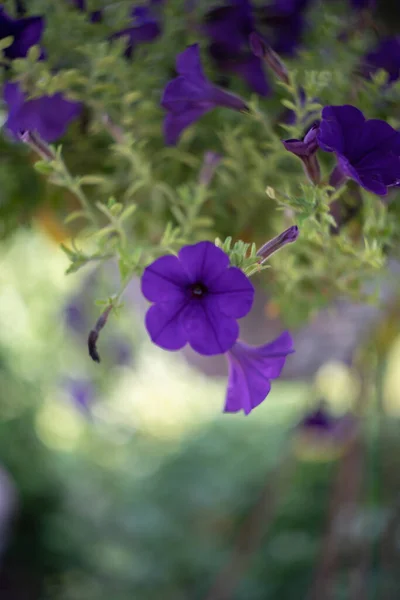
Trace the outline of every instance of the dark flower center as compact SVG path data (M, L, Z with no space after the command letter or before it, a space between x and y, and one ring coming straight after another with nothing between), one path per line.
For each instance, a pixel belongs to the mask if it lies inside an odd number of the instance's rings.
M189 287L190 293L193 298L200 298L204 296L208 291L207 287L202 283L198 282L193 284Z

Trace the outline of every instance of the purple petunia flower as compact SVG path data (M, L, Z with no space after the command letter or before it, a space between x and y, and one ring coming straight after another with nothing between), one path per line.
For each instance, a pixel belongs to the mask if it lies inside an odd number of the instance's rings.
M242 410L247 415L265 399L271 390L271 380L278 378L284 366L287 356L294 352L292 339L289 332L285 332L272 342L258 347L253 347L239 341L228 351L227 355L229 367L228 387L224 412L238 412Z
M183 247L177 256L164 256L156 260L145 269L141 282L142 292L146 299L154 303L147 312L145 323L151 338L154 343L167 350L179 350L188 343L197 352L204 355L212 355L224 353L234 345L239 335L239 327L236 320L246 315L251 309L254 297L254 287L244 273L238 268L229 266L229 256L211 242L204 241L196 244Z
M44 141L49 142L55 141L65 133L70 122L78 117L82 109L82 103L66 99L61 93L57 93L51 96L43 96L38 98L28 99L21 89L19 83L7 83L4 87L4 99L8 107L8 116L5 125L6 129L19 139L21 134L26 131L32 131L37 133Z
M319 146L318 143L317 136L319 129L319 122L315 122L302 140L296 139L292 139L282 140L284 148L302 160L305 172L311 182L317 185L320 181L320 169L316 154Z
M249 37L255 28L254 20L252 14L252 6L249 0L233 0L228 4L216 7L207 12L203 28L204 33L210 38L211 42L209 49L210 54L218 68L222 71L233 73L244 79L251 89L262 96L267 96L270 92L270 87L260 59L250 51Z
M391 83L398 80L400 75L400 36L396 37L388 38L381 40L378 46L372 51L366 55L361 66L361 70L364 76L369 77L378 70L383 69L389 74L388 82Z
M194 44L177 56L176 67L179 76L168 83L164 91L161 104L168 112L164 122L164 131L166 143L170 145L176 144L183 130L208 112L217 107L227 107L238 111L247 110L247 104L239 97L224 91L213 84L205 77L201 64L198 44Z
M40 42L43 33L44 25L44 18L40 16L35 16L24 18L14 19L7 14L2 6L0 6L0 40L10 36L14 38L12 44L4 50L4 55L11 60L18 58L25 58L30 48Z
M344 177L352 178L365 189L375 194L382 196L387 195L388 187L396 185L400 182L400 134L384 121L376 119L367 120L360 110L350 105L328 106L322 109L322 119L317 137L320 148L328 152L334 152L338 160L338 168L342 173Z
M132 25L117 32L111 35L109 39L111 40L123 37L127 38L127 47L124 55L128 58L132 57L135 47L140 44L154 41L161 33L161 27L159 21L153 13L151 7L152 6L142 5L144 6L138 6L133 9L131 14L132 18ZM155 4L151 2L151 5Z
M276 0L271 4L257 8L256 11L261 30L265 35L274 51L281 55L292 56L295 54L300 43L306 27L306 22L303 14L310 4L310 0Z

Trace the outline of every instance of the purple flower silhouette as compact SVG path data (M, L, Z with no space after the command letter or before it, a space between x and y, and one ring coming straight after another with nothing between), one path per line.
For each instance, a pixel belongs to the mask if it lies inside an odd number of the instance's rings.
M5 125L6 129L14 135L18 139L23 132L28 131L36 132L44 141L49 142L55 141L65 133L70 122L78 117L82 108L82 103L68 100L59 92L51 96L44 96L28 100L26 96L21 89L18 83L7 83L4 87L4 99L8 107L8 116Z
M118 39L122 37L127 38L127 47L124 55L128 58L132 57L135 47L140 44L154 41L161 33L161 27L159 21L153 13L150 6L144 5L133 8L131 15L132 17L132 25L117 32L111 35L109 39Z
M375 72L381 69L385 70L389 75L388 82L391 83L398 80L400 75L400 37L396 37L388 38L381 40L378 46L372 51L366 55L361 66L361 70L364 76L370 77Z
M245 80L249 87L262 96L269 95L270 89L260 58L256 56L250 51L249 36L255 28L254 20L252 14L252 4L247 0L236 0L224 5L214 8L207 12L202 30L211 40L209 51L216 65L221 71L233 73Z
M43 33L44 25L44 18L40 16L35 16L24 18L14 19L5 12L4 8L0 6L0 40L10 36L14 38L12 44L4 50L4 55L11 60L18 58L22 58L26 57L30 48L40 42Z
M141 282L142 292L146 299L155 303L147 312L145 323L151 338L154 343L167 350L179 350L188 343L197 352L204 355L212 355L224 353L234 345L239 335L239 327L235 319L243 317L250 311L254 297L254 287L244 273L238 268L229 266L229 257L219 248L210 242L204 241L196 244L183 247L177 256L164 256L156 260L145 269Z
M168 83L164 91L161 104L168 112L164 122L164 131L166 143L170 145L176 144L183 130L208 112L219 106L226 107L236 110L247 110L247 106L242 99L219 88L210 82L205 76L202 69L198 43L189 47L177 57L176 68L179 76Z
M282 140L284 148L302 160L305 171L311 182L317 185L320 181L320 169L316 154L318 147L318 143L317 136L319 128L319 122L315 122L309 130L303 139L304 140L294 139Z
M224 412L238 412L242 410L247 415L265 399L271 390L271 380L278 378L284 366L287 356L294 352L292 339L289 332L285 332L272 342L258 347L252 347L238 340L227 354L229 368L228 385Z
M328 152L334 152L338 160L338 169L342 172L343 176L352 178L365 189L380 196L386 195L388 187L396 185L400 182L400 134L384 121L376 119L366 120L362 112L353 106L345 105L341 106L327 106L322 109L322 119L317 137L320 148Z

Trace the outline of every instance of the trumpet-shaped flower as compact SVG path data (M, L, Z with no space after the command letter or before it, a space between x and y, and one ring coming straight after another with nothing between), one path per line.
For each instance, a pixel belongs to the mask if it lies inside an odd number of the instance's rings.
M294 352L292 339L289 332L285 332L272 342L258 347L252 347L238 340L227 354L229 368L228 385L224 412L238 412L242 410L247 415L265 399L271 390L271 380L278 378L284 366L287 356Z
M400 133L384 121L376 119L367 120L360 110L350 105L341 106L325 106L322 111L322 118L317 136L319 145L322 150L335 153L338 160L338 167L345 176L353 179L366 190L381 196L387 195L388 187L396 185L400 182Z
M164 129L166 144L175 145L184 129L199 119L203 115L217 107L225 107L240 111L247 110L247 106L242 99L221 89L213 84L205 77L201 64L198 43L189 47L177 57L176 68L179 76L168 83L164 91L161 104L168 112L164 122Z
M254 297L254 287L244 273L238 268L229 266L229 256L211 242L204 241L196 244L183 247L177 256L164 256L156 260L145 269L141 283L142 293L150 301L154 303L147 312L145 323L151 338L154 343L167 350L179 350L188 343L194 350L203 355L213 355L227 352L235 343L239 334L239 327L236 320L246 315L251 309Z
M83 105L80 102L72 101L65 98L61 93L57 93L51 96L44 96L28 100L20 87L18 83L7 83L4 87L4 98L8 108L8 116L4 127L17 138L26 131L36 132L44 141L49 142L55 141L64 134L70 122L79 116Z

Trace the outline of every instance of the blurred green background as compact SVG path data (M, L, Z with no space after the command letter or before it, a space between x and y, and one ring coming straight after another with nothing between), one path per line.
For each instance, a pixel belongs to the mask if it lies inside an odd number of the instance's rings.
M400 582L398 577L400 476L400 337L391 347L380 383L372 369L365 382L358 371L337 363L327 364L308 381L276 381L269 399L249 416L221 414L227 377L208 378L196 370L179 354L164 352L148 343L142 320L139 295L134 288L127 295L125 309L100 340L102 364L94 364L87 358L85 337L94 317L90 299L111 291L115 271L84 271L81 276L65 277L66 258L39 222L31 230L21 230L2 244L0 252L0 485L1 599L116 600L244 599L345 598L399 598ZM333 415L341 415L361 399L360 432L350 444L300 441L298 423L322 396Z

